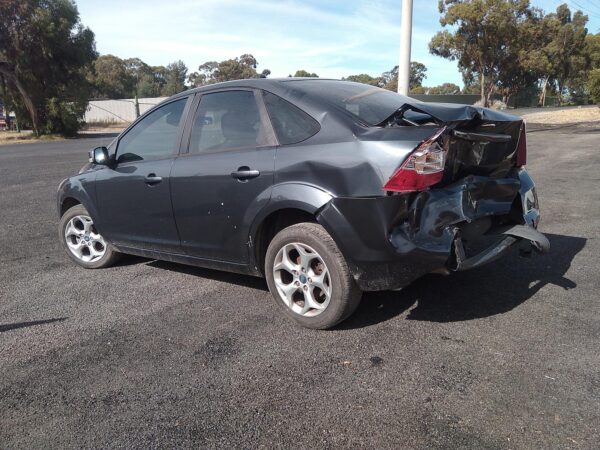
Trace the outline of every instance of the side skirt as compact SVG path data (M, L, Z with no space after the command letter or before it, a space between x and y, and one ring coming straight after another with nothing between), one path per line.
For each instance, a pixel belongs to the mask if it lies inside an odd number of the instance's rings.
M159 260L189 265L199 267L260 277L263 277L256 269L248 264L243 264L200 258L187 255L177 254L144 249L141 249L119 245L114 247L121 253L139 256L146 258Z

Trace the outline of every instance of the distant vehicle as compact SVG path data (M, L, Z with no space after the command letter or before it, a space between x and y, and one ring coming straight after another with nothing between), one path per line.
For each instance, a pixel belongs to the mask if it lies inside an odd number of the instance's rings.
M525 169L526 133L521 118L473 106L424 103L369 85L333 80L288 78L243 80L207 86L175 95L143 115L108 146L90 151L90 163L61 183L58 190L59 236L70 258L85 268L102 268L115 263L119 252L264 277L277 304L287 316L306 327L321 329L332 327L354 312L364 291L399 289L425 274L468 270L494 260L517 242L524 252L549 250L548 240L536 230L540 216L534 183Z

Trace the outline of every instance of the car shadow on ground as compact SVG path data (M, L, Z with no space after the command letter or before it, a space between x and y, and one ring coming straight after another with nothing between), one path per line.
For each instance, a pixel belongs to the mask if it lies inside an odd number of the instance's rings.
M350 318L335 328L339 330L361 328L387 321L410 310L406 318L412 320L443 322L466 321L505 313L525 302L548 284L556 285L566 290L575 288L576 284L565 276L574 258L585 246L586 238L546 234L552 246L548 255L534 255L530 258L520 258L516 248L506 257L478 269L453 274L447 277L439 275L427 275L400 291L366 292L358 309ZM124 260L124 264L146 261L149 266L260 290L268 291L265 279L162 261L149 260L135 257L129 257Z
M586 238L550 234L546 234L551 244L550 252L546 255L534 255L529 259L520 258L517 251L513 251L504 258L483 267L445 277L440 275L428 275L420 279L401 291L391 291L366 293L356 313L348 320L339 325L337 329L348 329L359 328L383 322L410 310L406 318L412 320L439 322L464 321L487 317L507 312L528 300L546 285L551 284L567 290L575 288L576 284L565 276L574 258L586 245Z
M196 267L171 262L154 260L147 263L147 265L153 267L165 270L173 271L212 280L227 283L243 286L264 291L268 291L267 282L262 278L240 274Z
M57 318L41 320L31 321L0 325L0 333L13 330L34 326L47 324L57 322L61 322L67 319L67 317L63 317L61 318Z

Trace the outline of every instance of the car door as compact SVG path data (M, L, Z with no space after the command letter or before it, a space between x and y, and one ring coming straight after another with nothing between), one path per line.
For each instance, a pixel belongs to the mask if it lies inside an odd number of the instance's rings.
M146 115L123 135L118 140L113 164L99 171L96 180L96 193L102 232L110 241L117 245L157 251L176 252L182 251L172 211L170 185L170 174L173 160L179 149L187 103L193 101L187 96L165 104Z
M177 157L173 164L171 180L173 209L183 248L186 253L192 256L208 259L242 264L248 262L249 250L249 229L253 218L269 201L273 183L274 155L276 140L259 92L239 88L202 94L187 133L189 143L187 153Z

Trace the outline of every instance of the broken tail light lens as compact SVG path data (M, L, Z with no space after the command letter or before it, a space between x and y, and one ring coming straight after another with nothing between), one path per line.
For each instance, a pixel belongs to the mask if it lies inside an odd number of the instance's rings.
M516 166L519 167L526 165L527 151L526 132L526 128L525 123L522 123L518 144L517 147L516 162Z
M443 127L432 136L420 144L409 156L396 172L392 176L384 186L384 190L398 192L410 192L423 190L441 181L443 177L446 156L446 152L437 140L447 128Z

